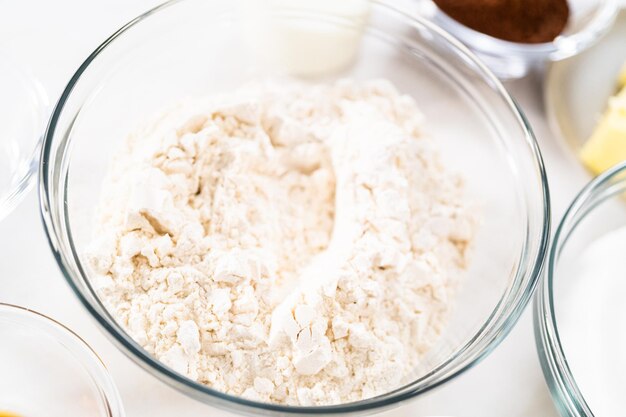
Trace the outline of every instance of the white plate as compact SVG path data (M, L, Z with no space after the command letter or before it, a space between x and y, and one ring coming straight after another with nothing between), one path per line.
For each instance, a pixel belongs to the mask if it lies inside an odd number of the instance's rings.
M591 134L597 122L607 105L609 97L615 94L617 78L621 67L626 61L626 10L622 10L616 20L613 28L595 45L577 56L551 64L546 74L545 93L545 102L548 119L555 134L561 137L569 153L574 152L576 157L579 150Z

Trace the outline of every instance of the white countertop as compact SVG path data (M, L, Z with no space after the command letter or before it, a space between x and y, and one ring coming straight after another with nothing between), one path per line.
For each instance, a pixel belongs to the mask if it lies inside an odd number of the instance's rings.
M77 300L66 283L50 251L40 218L36 193L34 189L16 210L0 223L0 301L29 307L57 319L77 332L98 352L110 370L120 391L128 416L227 416L232 415L192 400L154 379L116 349L102 333ZM154 0L118 0L98 1L60 0L54 1L36 0L0 1L0 51L7 52L28 65L45 86L53 102L73 72L87 55L107 36L124 23L158 2ZM530 305L510 335L487 359L453 381L430 393L382 415L387 417L439 415L465 417L557 417L541 371L535 348ZM507 85L528 116L538 139L547 167L553 206L554 227L569 203L589 177L549 130L543 114L541 73Z

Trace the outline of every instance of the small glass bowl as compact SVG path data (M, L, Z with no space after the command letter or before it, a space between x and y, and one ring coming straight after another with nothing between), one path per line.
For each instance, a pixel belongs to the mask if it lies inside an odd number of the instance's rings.
M229 395L182 376L146 352L110 314L93 288L83 253L93 237L94 212L100 201L100 192L112 158L121 149L124 139L142 118L185 97L196 97L225 92L255 81L290 75L258 56L267 49L256 48L241 11L250 0L186 0L169 2L131 21L102 44L77 71L57 104L44 141L39 182L42 215L51 247L61 269L78 298L120 349L153 375L204 403L236 412L261 415L352 414L379 411L429 391L469 369L490 353L513 327L531 296L546 254L550 225L550 210L547 181L539 149L526 119L498 80L466 47L430 22L407 15L384 1L371 1L368 22L357 22L324 12L276 6L257 29L272 31L277 27L315 28L328 33L338 30L350 39L359 38L352 65L334 74L317 78L307 73L306 81L328 82L345 77L361 80L386 77L402 92L415 98L424 115L424 131L437 139L444 163L465 176L468 193L480 203L483 221L476 240L470 268L460 289L446 331L416 369L408 369L405 385L373 398L347 404L307 407L263 403ZM286 37L273 37L275 49L298 49ZM342 63L346 57L335 55Z
M558 138L565 155L580 163L579 154L585 142L589 139L597 125L600 117L606 110L610 97L616 94L616 82L619 73L626 60L626 8L623 8L618 15L610 31L596 44L577 56L550 64L547 69L544 82L544 105L547 119L554 135Z
M38 165L40 146L47 116L45 112L47 105L47 99L43 88L27 70L11 59L0 53L0 112L2 119L0 126L0 220L10 213L18 204L33 184Z
M534 44L526 44L507 41L490 36L472 29L451 18L439 9L432 0L421 0L420 9L421 14L441 26L459 39L477 54L500 79L511 79L520 78L527 74L531 68L541 65L545 62L559 60L578 54L596 42L611 26L619 9L617 0L569 0L570 19L562 35L558 36L553 42Z
M0 411L31 417L46 416L89 417L124 417L124 413L117 390L105 366L93 350L76 334L61 324L43 315L28 309L8 304L0 303Z
M571 309L585 309L584 305L566 303L568 292L572 285L572 269L589 243L603 235L620 227L626 226L626 201L624 193L626 189L626 161L607 171L590 182L577 196L566 212L555 234L548 261L546 276L539 286L534 302L534 325L537 348L542 368L556 406L560 414L565 417L585 417L594 415L594 411L586 400L580 382L576 382L576 362L572 361L575 342L590 336L583 334L575 334L577 330L559 328L559 323L563 323L563 317L576 313ZM593 359L586 356L582 359L579 352L575 359L587 361ZM623 276L614 276L615 280L624 280ZM578 343L577 348L582 349Z

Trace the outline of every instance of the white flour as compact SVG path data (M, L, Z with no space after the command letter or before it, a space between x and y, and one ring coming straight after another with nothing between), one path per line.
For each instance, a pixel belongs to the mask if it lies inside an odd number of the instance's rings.
M387 81L341 81L331 85L268 85L249 87L232 94L178 106L130 136L105 185L97 237L88 256L97 289L116 318L145 349L178 372L218 390L256 400L301 405L333 404L364 399L397 387L435 341L445 325L453 290L466 264L465 252L473 236L474 218L462 195L462 180L443 168L433 142L420 134L421 115L411 97L399 95Z

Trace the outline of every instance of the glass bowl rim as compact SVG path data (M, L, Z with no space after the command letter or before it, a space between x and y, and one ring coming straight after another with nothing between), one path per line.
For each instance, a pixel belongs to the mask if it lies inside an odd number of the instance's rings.
M554 307L554 284L557 274L556 270L562 249L576 229L579 223L583 220L600 204L626 189L626 160L612 167L587 183L577 195L565 212L557 228L549 251L545 276L538 288L534 300L533 317L536 348L544 375L555 404L573 417L585 417L594 415L586 401L577 384L568 363L559 334L556 313ZM615 180L618 186L607 189L603 187Z
M28 91L28 93L32 95L35 102L35 108L38 132L35 133L36 137L32 140L30 149L27 158L28 164L28 168L6 195L0 198L0 204L4 209L0 216L0 222L13 211L27 195L36 180L39 162L38 158L41 152L41 148L44 138L44 132L50 109L48 95L44 87L38 79L32 75L30 70L26 66L22 65L0 51L0 59L7 60L8 64L16 71L16 75L21 78Z
M209 397L218 401L212 405L225 408L225 404L241 407L249 412L257 410L278 412L282 415L310 415L352 413L382 409L414 397L441 385L470 369L491 353L508 334L519 318L532 296L545 262L550 234L551 210L547 177L542 156L532 129L522 110L491 71L463 44L439 26L419 16L413 16L394 6L387 0L372 0L373 4L382 7L408 21L411 25L420 27L442 38L449 47L459 52L474 65L495 93L503 100L522 131L540 182L537 192L542 208L538 222L541 226L541 235L533 239L525 237L525 247L530 241L537 245L535 256L529 258L526 265L529 269L523 274L517 273L511 285L512 290L504 294L482 326L466 345L444 362L441 367L458 358L479 335L484 334L488 324L495 323L491 337L471 360L433 383L407 389L424 377L383 395L351 403L320 406L293 406L259 402L228 394L191 380L175 372L153 357L131 339L126 337L99 312L74 281L72 273L65 263L63 250L59 250L57 243L58 232L50 210L54 199L49 185L49 173L46 167L50 158L57 124L66 103L82 75L104 49L126 31L152 15L184 0L169 0L149 10L130 21L115 32L93 51L72 76L54 108L44 139L40 163L39 180L39 195L41 216L50 247L63 275L77 297L90 314L124 353L149 372L157 372L153 375L197 399L201 396L203 401ZM496 312L509 292L518 296L510 301L512 306L507 316L497 316ZM70 242L72 255L76 256L72 242ZM68 218L63 218L63 225L67 226ZM84 274L80 272L84 281L88 284Z
M93 365L88 369L83 368L97 387L108 417L124 417L125 413L119 393L111 375L103 360L93 348L77 333L66 325L47 315L23 306L4 302L0 302L0 319L6 318L11 319L12 316L24 316L26 321L30 324L34 324L37 330L50 336L62 344L68 350L68 354L79 363Z

